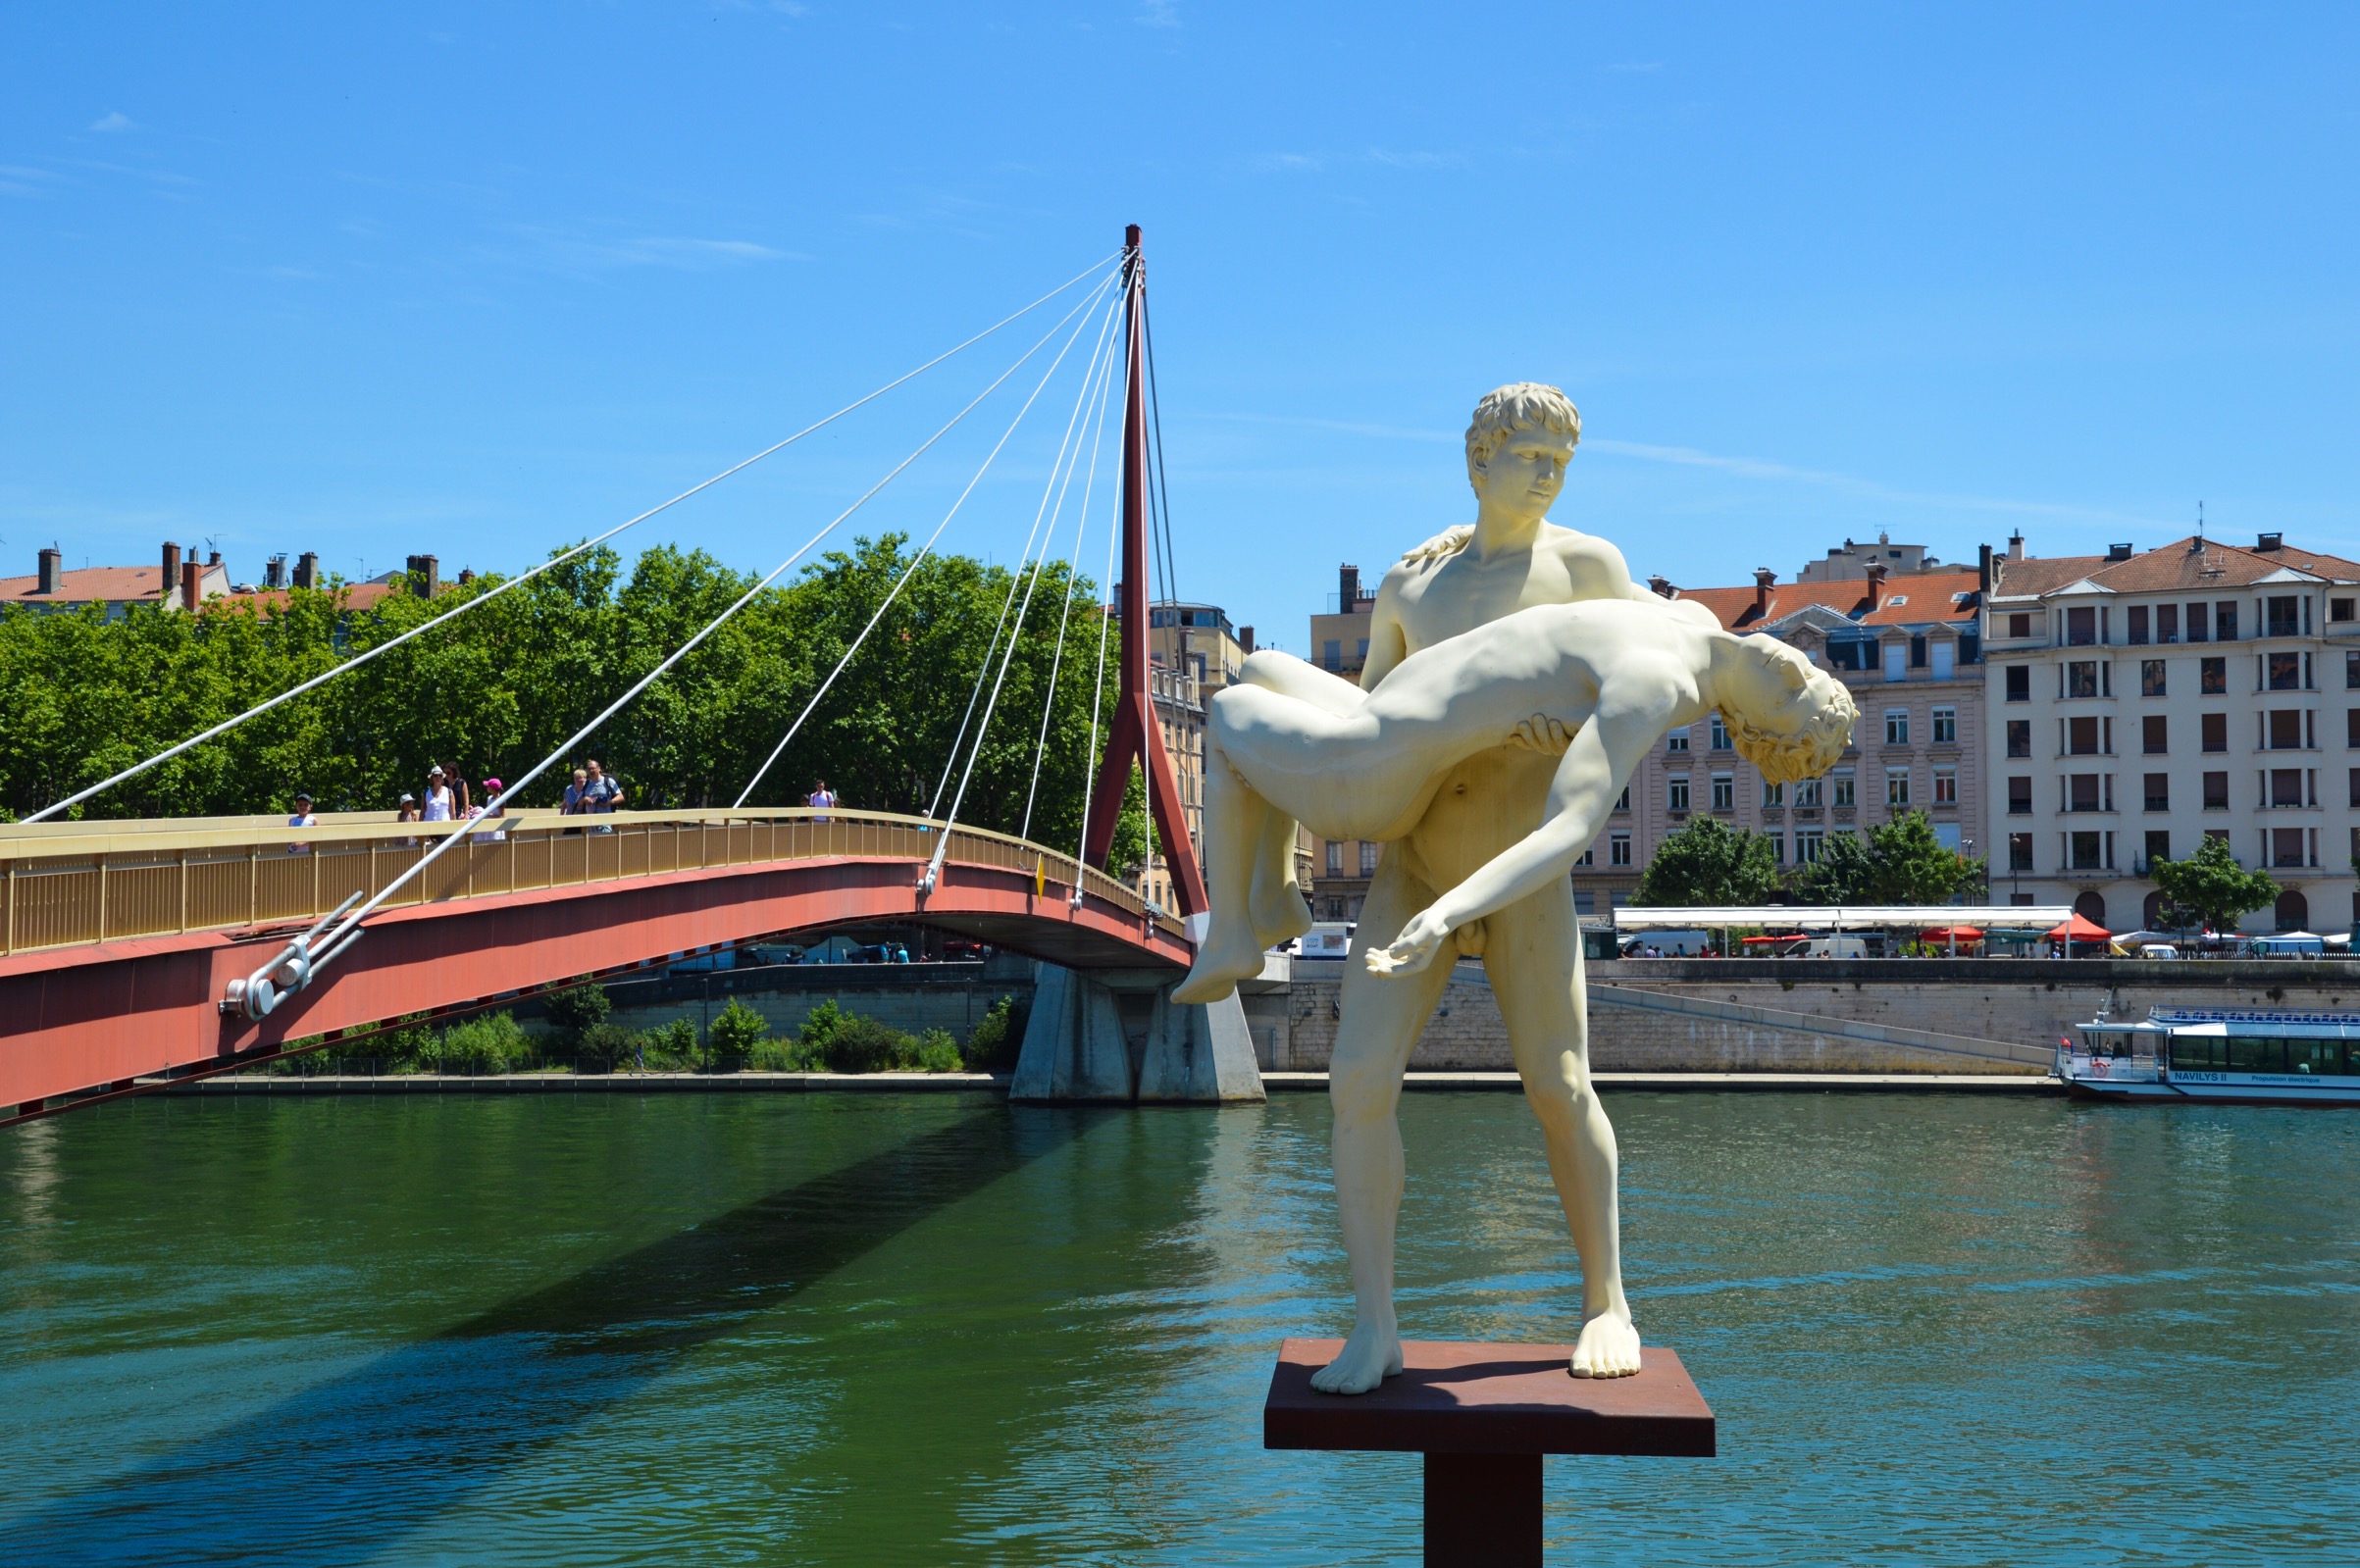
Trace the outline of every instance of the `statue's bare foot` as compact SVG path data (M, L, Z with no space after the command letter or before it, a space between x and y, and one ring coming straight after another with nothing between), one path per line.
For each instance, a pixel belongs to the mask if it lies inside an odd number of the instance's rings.
M1640 1339L1625 1309L1606 1312L1590 1319L1583 1327L1569 1364L1570 1375L1579 1378L1615 1378L1634 1375L1641 1370Z
M1377 1388L1386 1377L1398 1375L1404 1369L1397 1331L1365 1325L1357 1327L1333 1362L1312 1375L1311 1384L1317 1391L1354 1395Z
M1230 996L1238 982L1260 975L1265 957L1248 936L1243 941L1222 942L1217 937L1200 950L1186 978L1171 993L1172 1002L1185 1005L1215 1002Z
M1308 932L1315 923L1311 911L1299 889L1290 885L1282 887L1275 895L1256 898L1252 910L1257 938L1265 949L1279 946Z

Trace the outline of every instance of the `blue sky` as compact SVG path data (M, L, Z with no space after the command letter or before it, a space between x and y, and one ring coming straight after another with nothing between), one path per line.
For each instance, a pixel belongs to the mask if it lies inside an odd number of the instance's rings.
M948 7L796 5L9 7L0 33L0 570L23 573L53 539L73 564L152 562L163 538L213 539L244 578L272 551L313 549L348 576L432 550L445 566L511 569L625 518L917 363L1112 250L1125 221L1146 225L1181 588L1298 651L1343 559L1371 569L1470 511L1457 442L1474 397L1504 379L1554 380L1583 408L1587 434L1558 519L1616 538L1639 573L1726 584L1883 530L1961 561L2019 527L2043 555L2179 535L2202 502L2220 537L2280 529L2307 545L2360 555L2360 312L2355 309L2360 14L2342 8L1288 8L1163 3ZM1015 357L1013 331L636 531L767 570ZM1079 350L945 534L945 545L1009 559L1022 548L1071 399ZM932 530L1014 410L993 400L869 506L855 527Z

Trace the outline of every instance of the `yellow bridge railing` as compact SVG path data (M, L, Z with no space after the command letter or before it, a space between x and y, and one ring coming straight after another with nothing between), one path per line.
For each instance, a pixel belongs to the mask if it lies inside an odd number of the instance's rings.
M380 814L339 814L308 829L288 829L281 818L69 823L0 828L0 865L5 877L5 921L0 953L11 954L140 937L313 922L356 892L373 896L414 866L449 829L447 824L394 824ZM823 859L903 860L921 864L933 854L944 829L927 819L873 812L793 809L617 813L588 818L536 810L477 821L466 844L445 854L385 905L397 907L590 885L678 872ZM1074 858L1013 836L966 827L951 828L945 863L1011 870L1102 899L1179 936L1180 923L1147 906L1133 889Z

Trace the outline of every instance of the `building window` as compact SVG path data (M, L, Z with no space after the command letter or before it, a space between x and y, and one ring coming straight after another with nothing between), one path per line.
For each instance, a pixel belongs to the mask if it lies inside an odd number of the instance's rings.
M1895 638L1883 642L1883 675L1886 682L1900 682L1906 680L1908 653L1908 644L1903 639Z
M1684 814L1690 810L1690 781L1686 774L1668 776L1667 802L1668 810L1676 814Z
M2140 661L2141 695L2147 697L2160 697L2167 694L2166 678L2166 661L2158 659Z
M2265 749L2278 750L2303 748L2303 710L2268 710Z
M2086 698L2100 695L2100 664L2094 661L2072 661L2065 666L2065 688L2063 695L2070 698Z
M2065 611L2066 631L2066 643L2070 646L2091 645L2097 642L2097 613L2094 607L2076 607Z
M2274 595L2265 600L2266 634L2274 638L2299 635L2298 598L2292 595Z
M1337 672L1341 670L1342 661L1341 650L1342 644L1339 639L1324 639L1322 645L1322 664L1329 672Z
M1832 805L1837 808L1848 808L1855 806L1855 777L1853 768L1846 767L1835 770L1831 777L1833 785L1832 796Z
M2206 752L2224 752L2228 751L2227 733L2227 715L2222 713L2207 713L2199 716L2200 737L2200 750Z
M2030 815L2032 811L2032 779L2023 776L2011 776L2008 781L2008 815Z
M2103 869L2101 854L2101 834L2094 832L2077 832L2068 835L2071 868L2075 870L2088 870Z
M1712 751L1724 752L1732 749L1730 735L1723 717L1716 712L1710 718L1710 743Z
M1798 781L1795 786L1795 804L1798 809L1818 809L1821 803L1821 781L1814 779Z
M2348 804L2354 807L2360 807L2360 769L2349 769L2348 787L2349 791ZM2360 834L2360 829L2354 829L2355 834ZM2356 854L2360 854L2360 850L2356 850Z
M2360 709L2347 709L2347 747L2360 748Z
M1884 711L1884 724L1885 745L1907 745L1909 741L1909 713L1907 709L1889 709Z
M2269 793L2268 805L2272 807L2299 807L2304 805L2304 769L2272 769L2266 775Z
M1773 863L1783 867L1786 863L1786 840L1783 833L1774 832L1765 835L1769 838L1773 854Z
M2296 652L2271 652L2266 659L2266 685L2269 690L2302 690L2301 668L2301 655Z
M2169 775L2165 773L2149 773L2144 775L2144 809L2152 812L2169 811Z
M1819 830L1801 830L1796 833L1795 862L1798 866L1815 864L1821 859L1824 834Z
M1886 805L1897 810L1907 808L1910 803L1910 771L1906 768L1886 769Z
M1762 785L1762 807L1767 810L1782 809L1784 802L1784 784L1765 781Z
M1931 709L1931 742L1936 745L1956 744L1957 740L1957 711L1955 707L1939 706Z
M2010 758L2028 758L2030 754L2029 720L2013 720L2005 722L2006 755Z
M2277 868L2302 867L2307 864L2305 849L2305 832L2299 828L2280 828L2269 831L2272 847L2271 864Z
M2033 634L2031 630L2032 616L2027 613L2015 613L2010 615L2008 635L2012 638L2028 638Z
M2238 639L2238 606L2235 601L2218 601L2215 606L2214 627L2214 640L2226 642Z
M2005 668L2005 700L2011 702L2025 702L2029 700L2029 666L2014 665Z
M2229 810L2229 774L2225 771L2204 773L2202 777L2202 805L2205 810Z
M1959 650L1957 644L1945 638L1930 642L1930 677L1935 680L1948 680L1954 678Z
M1717 773L1712 776L1711 784L1712 797L1712 809L1717 812L1726 812L1734 810L1734 778L1732 774Z
M1341 877L1343 864L1343 846L1341 842L1330 840L1325 843L1325 857L1326 875L1332 877Z
M2167 604L2156 608L2155 614L2156 641L2165 645L2179 642L2179 605Z
M2186 640L2191 643L2199 643L2208 640L2210 611L2208 605L2202 602L2192 602L2186 605Z
M1370 841L1361 841L1360 845L1359 862L1360 878L1370 878L1376 874L1379 856L1379 845Z
M2094 774L2077 774L2069 776L2066 782L2068 786L2065 809L2072 813L2093 813L2101 810L2101 776Z
M1956 767L1943 766L1932 770L1933 803L1937 806L1956 806L1958 802L1958 782Z
M2355 620L2355 600L2350 597L2332 597L2329 602L2329 619L2331 623L2347 623Z
M1667 751L1673 754L1686 754L1690 748L1690 737L1688 730L1680 729L1669 732L1667 736Z
M2008 835L2009 869L2013 872L2029 872L2034 871L2032 849L2033 835L2028 833L2017 833Z
M1627 867L1632 864L1631 834L1626 831L1615 831L1610 834L1610 865L1616 867Z
M1630 785L1626 784L1621 791L1614 808L1616 813L1627 813L1630 809Z
M2093 755L2101 753L2099 718L2093 716L2064 719L2065 738L2064 753L2070 755Z
M2131 606L2127 613L2127 641L2134 646L2149 643L2149 609L2145 606Z
M1594 864L1594 846L1590 848L1585 848L1575 862L1576 868L1591 868Z
M2226 659L2222 657L2208 657L2200 660L2200 694L2227 694Z

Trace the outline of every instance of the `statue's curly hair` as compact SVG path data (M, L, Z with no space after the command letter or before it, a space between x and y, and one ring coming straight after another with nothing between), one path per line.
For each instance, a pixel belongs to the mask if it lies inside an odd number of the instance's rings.
M1738 753L1756 766L1768 783L1780 784L1821 777L1832 767L1848 744L1859 712L1847 688L1828 673L1809 665L1798 651L1774 642L1762 656L1780 659L1801 673L1797 687L1814 698L1814 713L1798 733L1784 734L1768 730L1724 705L1719 709Z
M1477 405L1463 439L1470 481L1477 464L1487 462L1509 436L1518 430L1539 429L1568 436L1577 446L1582 429L1577 409L1559 387L1528 381L1504 385L1484 395Z

